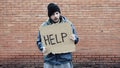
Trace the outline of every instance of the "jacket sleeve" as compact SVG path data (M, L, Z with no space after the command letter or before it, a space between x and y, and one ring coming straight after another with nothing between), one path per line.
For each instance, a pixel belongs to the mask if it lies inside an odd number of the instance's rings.
M37 42L36 42L38 47L40 51L43 51L43 46L41 40L40 30L38 33Z
M77 44L79 40L79 39L74 26L72 25L74 24L71 24L73 35L74 33L75 38L74 43Z

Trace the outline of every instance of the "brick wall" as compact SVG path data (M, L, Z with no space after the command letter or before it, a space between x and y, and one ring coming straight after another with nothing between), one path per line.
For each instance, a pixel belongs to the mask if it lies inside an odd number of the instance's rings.
M43 64L43 57L42 53L40 53L36 45L36 41L38 32L38 29L39 25L47 19L47 8L48 3L53 2L57 3L60 7L61 9L62 15L66 16L68 19L72 21L75 26L78 35L80 39L79 43L76 46L76 52L73 53L73 60L74 68L120 68L120 0L0 0L0 68L42 68Z

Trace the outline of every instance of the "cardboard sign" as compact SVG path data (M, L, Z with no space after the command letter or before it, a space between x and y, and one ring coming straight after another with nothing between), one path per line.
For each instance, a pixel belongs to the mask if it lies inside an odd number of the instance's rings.
M70 40L70 36L72 35L72 29L70 24L68 23L61 23L59 24L54 24L46 26L44 26L40 27L40 30L42 42L43 45L46 49L46 53L45 54L51 53L52 51L53 54L64 53L71 52L75 51L75 46L74 41Z

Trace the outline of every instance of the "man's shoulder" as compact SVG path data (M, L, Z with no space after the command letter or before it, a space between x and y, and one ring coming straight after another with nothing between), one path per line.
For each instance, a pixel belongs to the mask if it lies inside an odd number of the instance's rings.
M46 20L45 22L42 23L41 26L46 26L47 24Z
M66 22L70 24L71 26L72 24L72 22L67 19Z
M48 24L46 20L45 22L41 22L43 23L39 25L39 29L42 27L49 25Z
M71 24L73 23L65 17L63 15L62 18L63 22Z
M41 27L49 25L49 20L47 20L43 22L42 23L40 26Z

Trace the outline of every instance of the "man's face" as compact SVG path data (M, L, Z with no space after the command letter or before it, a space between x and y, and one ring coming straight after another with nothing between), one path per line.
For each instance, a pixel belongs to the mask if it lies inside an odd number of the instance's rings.
M59 12L55 12L53 15L52 14L50 18L53 20L54 23L57 23L58 22L60 17L60 13Z

